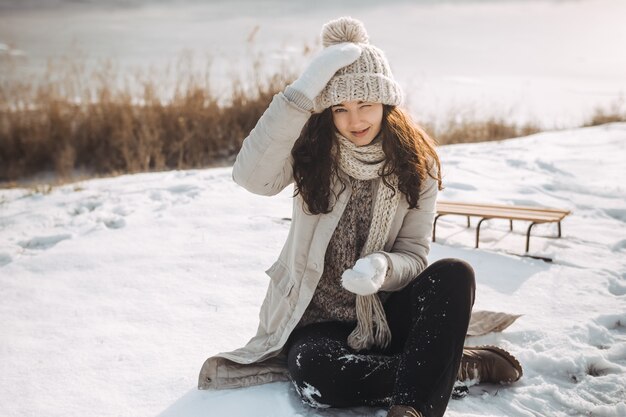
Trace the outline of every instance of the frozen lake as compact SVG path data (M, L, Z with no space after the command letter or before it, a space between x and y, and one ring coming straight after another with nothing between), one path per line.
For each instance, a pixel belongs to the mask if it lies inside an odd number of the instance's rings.
M394 73L405 89L411 111L420 121L434 121L452 113L462 116L499 115L518 121L534 120L546 127L567 127L579 124L598 106L607 107L621 98L621 106L626 108L626 54L622 53L626 40L626 2L617 0L545 1L391 1L387 2L361 1L334 2L323 0L314 2L296 1L151 1L16 1L0 0L0 56L16 55L23 71L44 68L47 58L82 51L92 63L104 58L114 58L122 67L162 69L187 50L197 57L197 68L204 67L206 55L213 58L212 69L217 85L235 68L247 68L255 51L264 54L270 66L287 65L299 70L307 60L301 55L305 45L319 47L316 41L323 23L338 16L349 15L364 21L372 42L387 53ZM252 33L254 42L247 42Z

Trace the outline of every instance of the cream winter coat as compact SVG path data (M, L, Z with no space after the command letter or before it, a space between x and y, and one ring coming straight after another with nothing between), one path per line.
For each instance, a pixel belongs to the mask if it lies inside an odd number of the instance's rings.
M260 312L257 334L243 347L231 352L220 353L207 359L200 372L198 385L199 389L235 388L288 379L285 353L281 350L310 302L322 273L326 248L351 195L350 184L346 177L347 188L339 196L330 214L308 215L303 209L304 202L300 196L294 197L292 220L287 240L277 260L266 272L271 279ZM293 181L291 150L310 114L292 103L279 92L244 142L235 162L232 175L235 182L253 193L269 196L279 193ZM401 198L383 253L388 257L390 268L381 291L395 291L401 289L426 267L438 188L436 180L429 177L423 184L417 209L409 209L405 198ZM382 182L377 179L374 194Z

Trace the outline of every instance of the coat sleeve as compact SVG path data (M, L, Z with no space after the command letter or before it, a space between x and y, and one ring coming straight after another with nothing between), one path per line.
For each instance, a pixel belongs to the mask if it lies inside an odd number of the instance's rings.
M389 268L385 280L380 289L382 291L396 291L402 289L420 273L427 265L427 256L429 252L438 191L438 182L429 176L421 190L417 208L408 210L394 244L389 252L381 252L388 258Z
M252 193L269 196L277 194L293 181L291 150L303 127L310 116L310 112L300 108L288 100L283 93L278 93L274 97L268 108L260 118L255 127L245 139L233 165L232 177L234 181Z

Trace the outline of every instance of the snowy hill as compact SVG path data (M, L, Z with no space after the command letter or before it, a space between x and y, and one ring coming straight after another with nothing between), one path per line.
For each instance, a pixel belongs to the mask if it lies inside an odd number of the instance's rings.
M275 383L249 389L208 392L194 390L200 365L210 354L239 347L253 335L268 278L262 273L277 257L289 227L291 189L271 198L254 196L232 183L230 168L144 174L88 181L57 188L44 195L25 189L0 190L0 415L5 416L162 416L173 417L220 416L385 416L380 409L316 410L303 406L289 383ZM481 250L473 249L473 229L466 229L462 218L441 218L430 258L459 257L470 261L478 275L476 309L496 310L524 315L503 333L468 339L467 344L496 343L514 352L526 369L521 381L507 388L489 385L472 387L470 396L450 402L448 416L626 416L626 186L626 123L548 133L500 142L441 147L446 187L440 199L551 206L569 209L574 213L563 222L563 239L549 238L555 234L555 225L537 226L530 252L555 259L553 263L511 255L523 253L525 225L520 222L511 233L507 221L489 221L481 231Z

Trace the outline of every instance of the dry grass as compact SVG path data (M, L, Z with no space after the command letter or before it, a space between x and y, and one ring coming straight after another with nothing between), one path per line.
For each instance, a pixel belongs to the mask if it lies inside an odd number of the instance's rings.
M132 79L121 80L119 71L109 62L90 72L76 61L66 60L49 65L45 75L36 83L16 77L6 77L0 85L0 182L8 183L43 172L54 172L62 178L68 178L77 170L93 175L124 173L144 171L206 167L237 154L243 139L254 126L276 92L281 91L290 80L290 76L283 71L265 74L261 60L252 63L247 80L233 74L231 88L225 99L212 92L208 68L204 74L194 74L183 71L177 75L173 86L164 87L163 76L135 72ZM141 86L141 90L133 92L131 86ZM192 64L188 63L177 67L190 68Z
M450 119L439 128L434 127L426 122L425 126L426 130L434 137L439 145L444 145L458 143L470 143L500 140L529 135L540 131L539 126L531 123L520 125L515 124L507 121L502 118L491 117L486 119L460 120Z
M626 101L622 96L621 98L613 102L608 108L598 107L595 110L589 121L584 124L584 126L593 126L607 123L618 122L626 122Z
M34 77L17 76L15 66L10 62L1 62L3 75L0 81L0 187L11 187L43 173L53 173L54 183L91 177L125 173L206 167L229 162L238 151L242 142L266 108L275 93L282 90L296 75L283 69L267 71L262 58L254 59L242 78L233 68L229 90L221 96L212 90L209 59L203 72L192 72L193 58L184 54L176 64L174 74L155 71L126 74L110 62L100 63L95 70L88 70L84 58L61 59L50 63L42 76ZM526 135L540 131L539 127L531 124L521 126L510 123L501 118L459 120L451 117L437 129L426 121L425 128L442 144L498 140ZM626 112L620 111L623 104L618 103L609 109L598 109L587 125L626 120ZM303 54L309 54L312 48L305 46Z

